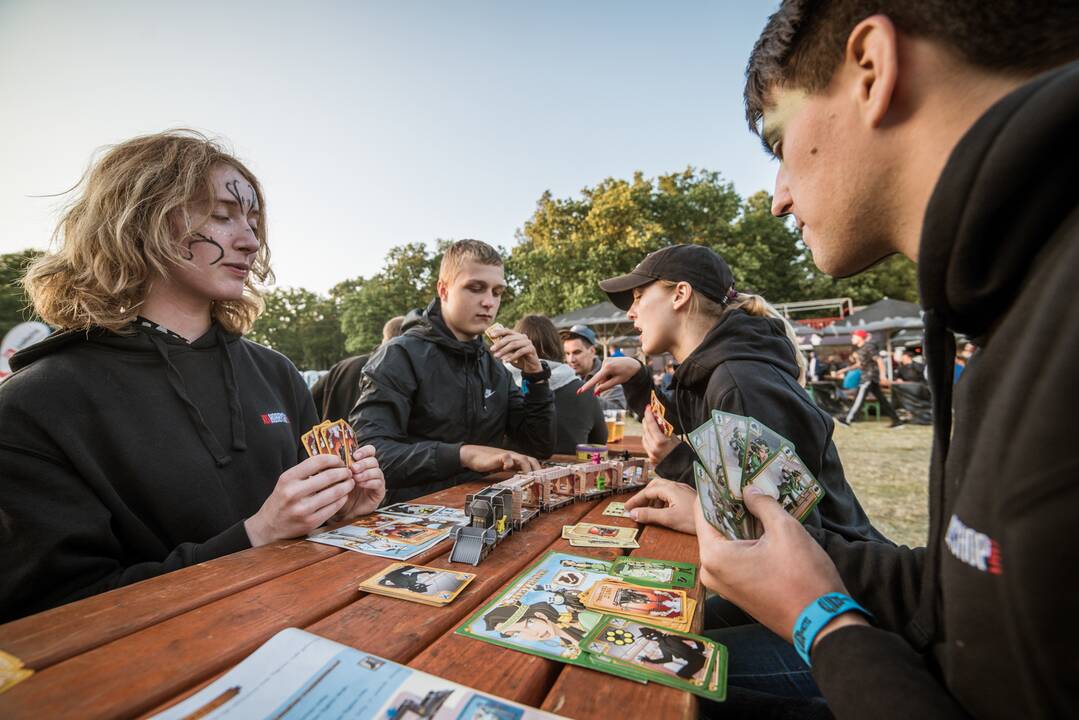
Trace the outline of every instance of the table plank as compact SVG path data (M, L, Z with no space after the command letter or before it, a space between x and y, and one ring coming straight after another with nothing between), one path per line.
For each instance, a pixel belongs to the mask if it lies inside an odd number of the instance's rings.
M56 663L163 621L344 551L338 548L301 541L289 540L239 552L162 575L4 624L0 626L0 649L19 658L30 668L41 670Z
M681 717L690 718L697 716L697 698L690 693L655 683L644 685L612 676L610 682L597 682L595 672L588 669L566 665L542 704L542 709L570 717L589 718L606 716L615 708L632 707L635 715L642 717L671 718ZM630 552L634 556L698 563L698 550L696 537L655 526L645 526L639 536L640 548ZM699 583L688 594L698 600L693 627L695 632L699 631L703 608L704 593Z
M632 456L639 457L645 457L647 454L644 449L643 444L643 437L638 435L625 435L619 442L615 443L609 442L608 447L610 454L613 456L624 451L628 451Z
M0 718L51 717L76 714L84 718L126 716L142 713L242 659L282 628L308 626L361 597L356 583L386 564L386 559L352 552L343 552L202 606L48 667L0 696ZM433 494L428 500L459 507L465 494L485 484L472 483ZM445 541L413 560L426 563L449 551L451 544Z

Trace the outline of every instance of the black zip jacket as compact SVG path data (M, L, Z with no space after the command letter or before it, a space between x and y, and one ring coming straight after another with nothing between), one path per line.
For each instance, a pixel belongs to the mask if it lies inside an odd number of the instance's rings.
M668 419L679 433L686 434L710 419L713 409L754 417L793 443L799 456L825 489L825 496L806 520L807 525L827 528L848 539L888 542L872 525L845 479L842 465L832 438L834 420L814 403L798 382L799 372L792 346L779 320L753 316L738 308L725 313L697 347L675 371L666 402ZM692 463L696 456L688 442L681 442L655 469L659 476L693 485ZM625 387L630 408L641 413L649 400L653 384L647 368L643 368Z
M460 446L467 444L507 447L508 443L537 458L548 458L553 452L555 440L555 410L549 383L530 384L530 392L524 397L503 365L491 355L481 337L465 342L454 338L441 317L440 302L436 298L420 318L406 321L404 334L379 347L364 368L359 399L350 418L361 444L374 444L387 482L387 503L406 500L479 477L460 464Z
M813 653L813 675L838 718L1051 718L1079 716L1079 630L1075 612L1079 605L1079 542L1075 539L1079 493L1079 445L1075 441L1075 413L1079 403L1079 299L1076 288L1079 266L1079 63L1073 63L1028 82L992 107L966 134L953 151L929 202L921 241L919 279L927 326L926 355L934 403L934 446L930 474L929 551L850 544L834 538L824 541L851 594L877 615L878 627L845 627L823 638ZM954 388L954 434L951 410L954 343L953 331L977 338L979 349Z
M10 362L17 371L0 386L0 507L7 533L0 541L0 622L8 620L250 547L243 520L257 512L282 474L304 456L298 436L317 421L312 400L298 372L285 356L214 327L192 344L145 327L125 336L100 330L59 333L17 353Z

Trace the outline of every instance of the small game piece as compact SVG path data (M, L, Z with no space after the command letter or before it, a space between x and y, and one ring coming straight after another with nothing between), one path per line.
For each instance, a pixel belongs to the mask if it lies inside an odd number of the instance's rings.
M493 341L497 340L499 335L505 332L506 328L499 322L495 322L485 330L485 334Z

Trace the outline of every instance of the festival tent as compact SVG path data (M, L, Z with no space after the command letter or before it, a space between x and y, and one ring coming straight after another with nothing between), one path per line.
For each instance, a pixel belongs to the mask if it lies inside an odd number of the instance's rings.
M582 324L587 325L595 332L601 345L607 346L613 343L621 347L631 346L635 341L636 332L626 313L608 300L593 305L552 317L553 324L560 329L567 329L574 325Z

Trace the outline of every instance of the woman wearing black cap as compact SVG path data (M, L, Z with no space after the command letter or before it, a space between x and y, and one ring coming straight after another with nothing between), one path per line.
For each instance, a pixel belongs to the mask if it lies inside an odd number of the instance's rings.
M887 541L870 523L848 483L832 438L833 419L815 405L804 390L805 362L797 347L793 329L762 297L738 292L728 264L711 249L697 245L675 245L649 254L631 273L599 283L615 304L626 311L640 333L642 349L648 356L670 352L679 364L671 384L666 417L675 427L676 437L666 437L647 407L653 385L648 370L633 358L610 358L582 389L602 390L623 383L630 409L644 414L644 444L660 476L686 485L657 480L625 504L639 522L663 524L685 532L693 532L695 495L692 489L693 449L677 437L709 421L713 408L755 418L794 443L797 453L825 489L825 496L805 524L822 527L853 540Z

